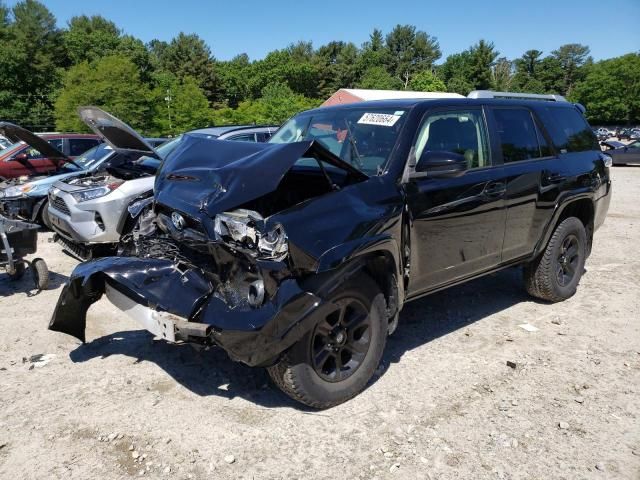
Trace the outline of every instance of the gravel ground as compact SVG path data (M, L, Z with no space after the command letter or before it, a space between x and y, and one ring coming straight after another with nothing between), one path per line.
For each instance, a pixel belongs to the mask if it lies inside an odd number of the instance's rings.
M345 479L373 478L432 479L640 479L640 259L637 252L640 238L640 168L614 168L614 194L606 224L597 232L593 251L577 295L562 304L549 305L530 300L523 291L519 269L508 270L406 305L398 332L389 339L383 364L367 391L345 404L321 413L301 408L270 385L264 371L232 363L222 351L203 351L156 341L103 300L90 309L87 345L46 328L60 289L75 264L42 234L38 254L48 260L53 288L35 295L27 279L14 283L0 276L0 479L111 479L145 475L150 478ZM539 330L530 332L518 326L527 322Z

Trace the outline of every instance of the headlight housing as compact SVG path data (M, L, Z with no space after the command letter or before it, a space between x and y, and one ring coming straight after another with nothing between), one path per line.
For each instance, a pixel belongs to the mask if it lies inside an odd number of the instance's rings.
M12 186L8 187L3 190L3 197L8 198L14 197L18 197L28 193L35 193L40 190L45 190L45 186L40 184L26 183L27 184ZM46 186L48 189L48 184Z
M123 182L114 182L100 187L87 189L74 192L70 193L77 202L84 202L102 197L107 195L119 187Z
M272 227L267 228L263 218L258 212L242 209L217 214L214 223L214 229L216 240L220 241L230 247L263 259L282 261L288 253L288 244L286 234L282 225L278 224Z

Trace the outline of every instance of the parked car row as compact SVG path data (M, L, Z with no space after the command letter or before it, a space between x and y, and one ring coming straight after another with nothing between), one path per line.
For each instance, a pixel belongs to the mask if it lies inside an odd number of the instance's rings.
M593 131L596 135L599 141L603 141L615 138L618 140L635 140L640 139L640 127L619 127L610 129L603 127L599 128L594 128Z
M601 142L602 149L612 158L613 165L624 165L631 164L640 165L640 140L636 140L628 144L617 141L609 141Z
M16 125L0 121L0 133L14 143L0 154L0 172L4 173L4 180L0 185L0 213L5 216L39 223L55 232L54 239L62 245L65 252L81 260L86 260L123 251L139 216L145 213L152 197L155 174L162 160L181 143L182 135L170 140L163 138L138 138L138 134L117 119L109 118L129 134L124 140L131 144L123 144L123 138L109 139L96 118L96 109L86 108L80 110L80 116L95 133L91 135L74 134L36 135ZM264 142L277 130L277 126L227 126L194 130L190 135L210 139L252 142Z

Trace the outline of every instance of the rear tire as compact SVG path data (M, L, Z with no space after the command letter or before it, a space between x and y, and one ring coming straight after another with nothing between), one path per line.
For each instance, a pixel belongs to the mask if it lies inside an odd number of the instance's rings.
M574 217L569 217L561 222L556 228L543 253L536 260L525 266L524 271L525 286L528 293L533 296L551 302L559 302L567 299L574 295L582 275L586 258L587 244L585 228L580 220Z
M31 265L31 269L35 286L37 290L44 290L48 288L49 284L49 273L48 268L45 261L41 258L37 258L32 261Z
M386 341L388 325L385 298L377 285L367 274L358 274L338 289L330 294L326 300L335 304L339 308L323 318L318 318L314 328L288 350L277 364L267 369L274 383L286 394L297 401L314 408L328 408L347 401L362 391L373 375L381 359Z

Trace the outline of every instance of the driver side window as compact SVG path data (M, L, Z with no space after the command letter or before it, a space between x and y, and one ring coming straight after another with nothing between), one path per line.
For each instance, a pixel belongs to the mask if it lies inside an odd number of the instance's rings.
M424 121L420 129L415 146L415 152L418 162L424 152L433 151L446 151L456 153L465 157L469 169L490 166L487 131L481 109L475 110L451 110L431 114Z

